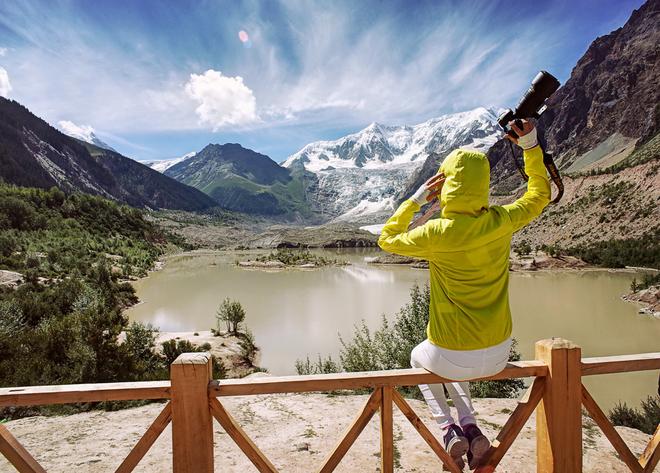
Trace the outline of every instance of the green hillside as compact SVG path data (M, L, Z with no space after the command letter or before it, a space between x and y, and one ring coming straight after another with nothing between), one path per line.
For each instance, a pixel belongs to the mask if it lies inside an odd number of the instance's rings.
M24 282L16 287L0 284L0 386L10 386L156 379L167 376L167 369L153 353L154 339L153 330L138 324L129 324L121 310L137 302L133 287L121 280L127 276L144 274L173 239L145 219L141 211L112 201L84 194L66 194L55 187L49 190L16 187L0 184L0 270L19 272ZM118 338L121 332L126 332L126 343L118 344Z
M291 219L308 218L314 216L305 196L305 174L283 168L266 156L238 145L229 143L224 145L212 144L207 146L195 156L166 170L165 174L181 182L200 190L214 199L223 208L248 214L283 217Z

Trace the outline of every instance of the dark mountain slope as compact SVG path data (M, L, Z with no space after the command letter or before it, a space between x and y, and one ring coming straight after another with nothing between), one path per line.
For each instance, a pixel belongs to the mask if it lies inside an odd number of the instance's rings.
M199 210L215 206L215 202L207 196L193 188L186 186L118 153L79 141L60 132L18 103L0 97L0 179L11 184L45 188L56 186L67 192L84 192L117 200L138 207L161 208L188 210Z
M589 164L628 144L633 147L636 139L638 147L653 137L659 131L660 111L660 5L660 0L650 0L633 13L624 26L595 40L577 63L568 80L548 101L548 109L539 120L539 126L547 143L546 148L552 152L560 168L566 169L572 166L571 171L583 168L577 161L587 153L593 150L597 153L583 164ZM515 173L508 146L501 140L489 151L493 172L493 181L497 182Z

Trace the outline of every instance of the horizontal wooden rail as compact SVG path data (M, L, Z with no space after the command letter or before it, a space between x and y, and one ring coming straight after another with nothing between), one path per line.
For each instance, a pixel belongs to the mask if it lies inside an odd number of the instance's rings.
M0 388L0 407L60 404L88 402L168 399L170 399L170 381L155 381L153 382L135 382L61 385L5 388Z
M404 369L362 372L355 372L299 376L269 377L242 379L235 379L216 381L209 386L211 396L230 396L325 391L347 389L374 388L385 386L410 386L422 384L447 383L451 381L420 368L418 369ZM483 380L497 380L513 378L534 377L542 377L547 375L548 369L545 363L538 361L509 362L504 370L494 376L478 379Z
M347 389L373 388L384 386L411 386L421 384L443 383L451 381L420 369L399 369L382 371L341 373L301 376L287 376L224 380L212 382L209 387L211 396L229 396L323 391ZM147 382L104 383L0 388L0 407L42 405L87 402L170 399L170 381ZM582 359L582 376L650 370L660 370L660 352L640 354L590 358ZM547 375L549 369L541 360L509 362L507 367L495 376L479 379L490 380L529 377L542 377Z
M173 467L176 473L212 473L214 463L212 416L216 419L260 472L277 472L276 468L225 409L217 397L359 389L372 390L370 400L327 459L320 471L333 471L371 417L379 410L381 419L381 471L386 473L394 470L393 408L396 404L449 471L460 471L457 465L394 387L452 382L423 369L410 369L297 376L212 380L211 358L208 353L181 354L171 366L171 381L112 383L0 388L0 407L62 404L86 402L171 399L117 470L131 472L167 425L172 422ZM490 449L479 472L492 472L502 458L533 411L537 410L537 470L550 473L581 473L582 455L580 407L583 403L632 472L650 473L660 461L660 426L640 459L635 458L604 414L580 382L582 376L660 369L660 353L652 353L580 359L580 347L562 338L536 342L537 360L508 363L505 369L496 375L475 380L495 380L529 377L536 378ZM0 426L0 453L22 472L45 471L4 426Z
M655 370L660 370L660 351L654 353L650 353L602 357L586 358L582 359L582 376L642 371Z

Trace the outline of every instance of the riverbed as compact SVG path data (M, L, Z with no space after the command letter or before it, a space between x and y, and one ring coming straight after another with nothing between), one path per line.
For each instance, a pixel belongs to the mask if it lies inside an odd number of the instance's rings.
M329 355L337 360L341 346L338 335L350 340L355 325L363 321L373 330L381 324L383 314L390 320L408 300L411 286L428 282L428 271L404 266L377 266L367 264L367 259L378 254L378 249L314 250L323 256L349 261L351 265L309 269L262 270L236 267L235 261L253 258L264 251L190 253L168 258L163 269L133 283L142 302L127 311L129 318L152 324L164 331L184 331L207 330L215 326L215 312L225 297L240 301L246 311L246 322L262 351L261 364L275 375L293 374L296 359ZM511 273L510 294L515 336L524 360L534 357L534 341L555 336L570 339L582 347L583 356L597 356L660 351L660 320L638 313L638 307L619 298L628 290L635 273L603 270L571 270L567 271ZM633 405L657 390L658 372L646 372L600 376L585 378L585 384L603 408L610 409L619 399Z

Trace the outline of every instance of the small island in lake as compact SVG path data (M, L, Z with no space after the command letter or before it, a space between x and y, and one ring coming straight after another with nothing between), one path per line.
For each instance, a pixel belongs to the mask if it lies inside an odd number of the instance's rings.
M315 268L329 266L339 266L348 265L349 263L345 261L332 258L327 258L320 255L314 254L307 250L278 249L277 251L271 251L269 254L257 256L255 260L239 261L236 264L241 267L256 268L272 268L276 269L293 267L298 268Z

